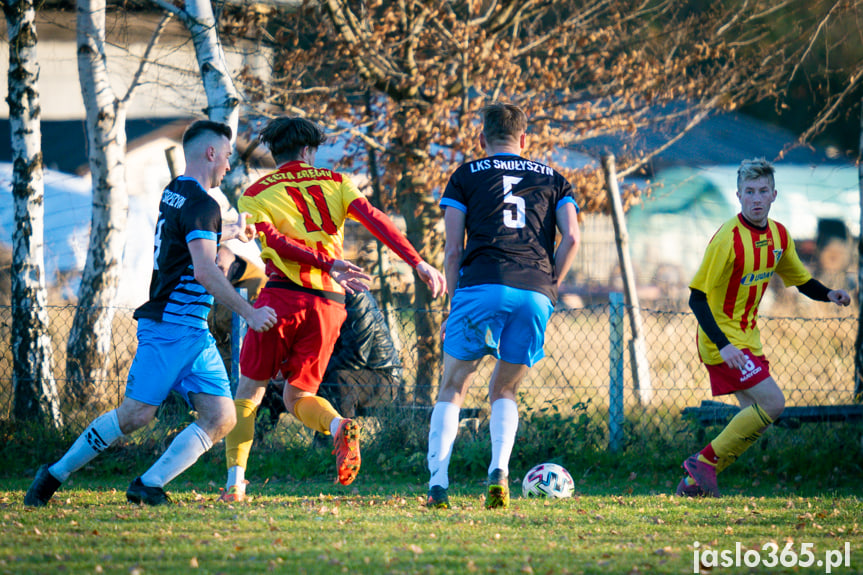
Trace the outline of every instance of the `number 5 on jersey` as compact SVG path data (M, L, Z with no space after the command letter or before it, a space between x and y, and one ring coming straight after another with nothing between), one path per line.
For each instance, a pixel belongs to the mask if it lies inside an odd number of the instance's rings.
M516 229L525 227L526 220L525 213L525 202L523 198L512 194L512 187L522 181L521 177L503 176L504 203L509 204L512 209L505 209L503 215L504 225L509 228Z

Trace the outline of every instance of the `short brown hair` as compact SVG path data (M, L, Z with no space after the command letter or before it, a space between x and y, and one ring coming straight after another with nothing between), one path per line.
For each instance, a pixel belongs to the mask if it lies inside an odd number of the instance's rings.
M482 109L483 127L483 133L488 143L506 142L518 139L520 135L526 132L527 126L527 117L523 110L514 104L502 103L494 103L486 106Z
M268 122L259 135L259 141L267 147L277 162L287 161L296 159L304 147L308 146L316 149L328 139L321 126L307 119L298 117L279 117Z

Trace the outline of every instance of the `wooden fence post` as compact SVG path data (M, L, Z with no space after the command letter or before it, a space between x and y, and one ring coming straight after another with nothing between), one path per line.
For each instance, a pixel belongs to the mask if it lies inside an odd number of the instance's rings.
M629 305L630 325L632 333L632 339L630 343L630 352L633 374L633 384L641 405L645 406L650 404L653 394L643 335L643 328L629 246L628 233L626 227L623 208L618 187L614 159L614 155L604 155L602 159L602 165L607 184L608 199L611 206L615 233L615 240L617 247L626 299Z

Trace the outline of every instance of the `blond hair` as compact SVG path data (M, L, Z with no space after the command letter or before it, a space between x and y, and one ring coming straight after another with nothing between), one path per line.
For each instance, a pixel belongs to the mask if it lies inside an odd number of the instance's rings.
M741 190L744 182L758 179L767 175L771 188L775 186L774 174L775 170L774 166L763 157L746 160L742 162L738 169L737 188Z

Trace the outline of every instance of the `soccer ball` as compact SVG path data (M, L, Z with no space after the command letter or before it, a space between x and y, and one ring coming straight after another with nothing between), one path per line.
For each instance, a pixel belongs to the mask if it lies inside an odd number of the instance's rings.
M568 471L560 465L553 463L542 463L529 470L523 479L522 486L524 497L540 497L563 498L571 497L574 489L574 482Z

